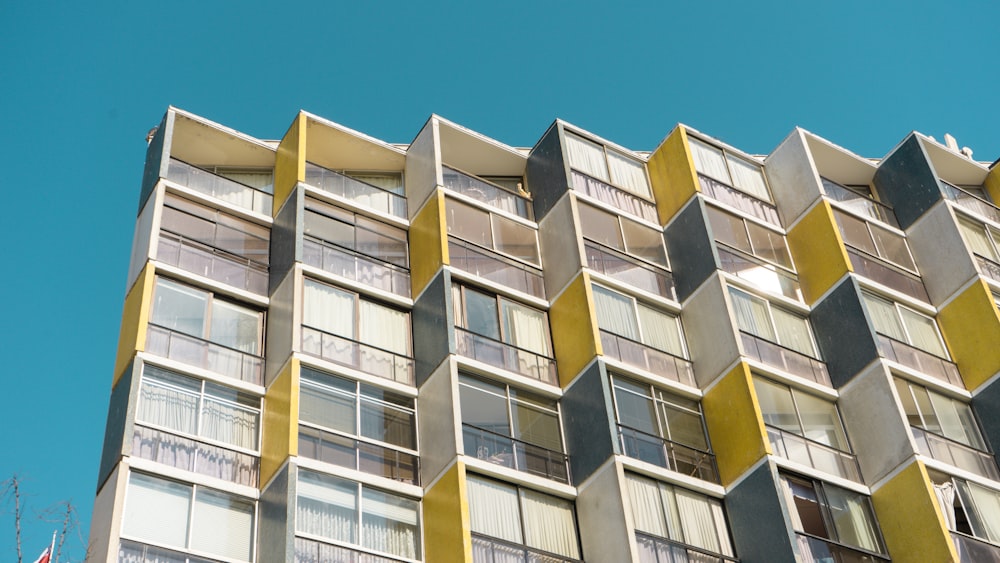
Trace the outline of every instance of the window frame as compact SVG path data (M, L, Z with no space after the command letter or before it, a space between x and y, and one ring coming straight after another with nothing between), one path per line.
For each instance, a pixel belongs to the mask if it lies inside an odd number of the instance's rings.
M616 382L620 380L636 386L640 386L649 391L649 395L643 395L642 399L652 402L656 426L656 434L659 438L710 454L714 454L708 432L701 400L686 398L663 387L613 372L609 372L615 419L617 424L631 428L622 422L621 414L622 410L618 395L619 390L636 395L635 393L626 389L620 389ZM661 409L664 405L680 410L688 414L696 415L699 419L705 446L704 450L701 445L694 445L675 439ZM660 397L663 395L679 398L696 403L699 411L696 412L683 405L669 402ZM637 428L641 433L646 431Z
M537 226L531 224L526 220L515 215L509 214L491 209L480 203L446 195L445 200L445 229L447 237L453 237L475 247L484 249L520 264L525 264L536 270L542 270L541 249ZM486 246L481 243L465 237L451 228L456 222L449 220L449 204L456 204L471 207L477 211L487 214L489 219L490 246ZM508 221L532 232L534 239L534 254L537 258L537 262L533 262L521 257L513 255L497 247L497 218Z
M200 203L167 190L164 196L160 218L160 234L165 233L206 246L230 256L245 260L266 270L270 263L270 228L235 214ZM174 225L165 225L164 216L169 208L173 212L211 223L214 227L211 241L184 232ZM264 241L264 251L257 253L237 252L219 244L219 226L224 226L241 233L247 238ZM251 232L245 226L262 231L266 231L267 236ZM156 239L159 245L159 233ZM222 217L226 221L219 221Z
M788 396L794 409L795 419L799 431L793 431L777 424L768 423L766 418L769 414L765 412L762 404L760 408L765 426L773 427L783 432L788 432L808 441L813 442L851 456L855 456L837 401L806 392L785 383L753 373L752 377L755 396L760 394L757 385L758 380L771 385L782 388L788 392ZM808 436L806 429L815 426L804 423L798 397L804 395L816 400L832 405L841 434L844 439L846 450L835 445L823 443Z
M670 272L670 263L663 231L633 219L592 204L581 199L577 201L579 218L581 223L580 228L580 234L583 239L603 247L612 249L651 266L665 270ZM626 233L625 222L630 222L635 226L659 234L659 245L663 255L663 263L656 262L634 252L629 243L629 238ZM621 248L609 245L593 236L588 235L582 211L585 207L592 211L610 216L617 223L617 229L621 242Z
M316 198L307 196L304 201L303 210L303 236L318 240L325 244L343 249L350 253L354 253L391 266L402 269L408 272L410 267L408 233L406 229L393 225L372 217L343 208ZM353 237L353 247L348 247L307 232L309 224L308 214L320 215L327 220L338 222L350 227ZM358 250L358 230L374 234L401 243L404 250L401 264L384 257ZM375 231L359 224L359 218L378 224L401 234L402 238L395 237L383 232ZM342 215L338 218L334 213ZM346 220L349 215L351 222Z
M184 283L168 277L156 275L154 281L149 314L149 323L167 330L199 339L221 347L259 358L264 356L265 343L266 312L245 305L234 300L224 298L218 299L219 293ZM202 326L201 333L197 335L186 332L177 328L173 328L159 323L155 319L157 308L157 295L162 282L175 285L186 290L205 294L205 305L202 315ZM214 309L214 304L216 300L233 307L256 313L257 319L256 339L254 345L255 350L251 352L244 351L213 339L211 332Z
M630 310L639 332L639 338L635 342L686 361L690 361L688 346L680 316L674 313L652 305L633 296L599 283L592 281L590 290L594 291L599 288L625 298L631 302ZM680 346L680 351L663 350L645 341L646 332L641 322L638 308L640 304L659 314L674 319ZM634 340L629 337L600 326L599 318L595 311L595 323L599 329L627 340Z
M688 131L687 141L689 145L693 143L699 143L720 152L729 178L725 179L718 178L706 171L699 170L692 150L691 159L695 174L701 174L753 198L773 206L774 199L770 184L764 171L764 165L746 157L736 154L733 150L707 140L699 136L693 135ZM729 159L729 156L754 166L758 169L762 178L767 196L767 198L762 198L758 195L748 191L741 187L736 186L733 180L733 174Z
M331 288L342 293L351 295L354 314L352 321L352 329L353 335L351 337L308 324L303 313L300 325L320 332L329 334L402 357L412 359L413 355L412 317L411 311L393 306L378 300L372 299L361 293L345 287L324 282L304 275L302 279L303 293L302 305L299 306L300 310L304 310L306 306L305 286L310 283ZM405 352L396 352L382 346L371 343L361 339L362 319L363 315L359 303L367 302L380 307L405 314L407 325L405 331L406 341Z
M920 424L914 424L904 405L900 405L908 426L916 427L925 432L983 453L994 455L983 434L981 424L978 415L970 403L958 400L952 397L939 392L925 385L898 376L893 374L894 387L897 393L901 392L900 386L905 384L910 400L917 410L916 416L920 419ZM950 402L959 404L968 409L968 415L972 425L971 428L962 423L965 434L974 433L974 438L979 444L972 444L946 435L941 432L930 429L925 419L932 415L939 420L943 418L938 412L931 395L935 395ZM917 399L914 388L922 389L928 396L928 405L932 412L926 414L921 407L921 402ZM958 418L963 421L967 419Z
M953 361L937 322L936 317L927 315L915 309L893 300L866 290L862 290L862 302L868 314L873 315L868 309L867 298L891 304L895 312L895 318L902 329L905 339L902 343L943 360ZM910 331L901 310L905 310L924 319L929 319L932 323L938 343L943 351L943 356L927 350L913 343ZM873 319L873 325L876 329L875 333L894 340L899 340L892 336L878 331Z
M864 218L837 206L833 211L835 222L844 244L852 249L867 255L872 256L899 269L915 276L921 277L904 231L898 232L887 225L874 225L872 220ZM909 261L914 267L901 264L889 258L876 237L873 228L881 229L890 235L899 239L902 243ZM849 220L857 221L863 224L874 253L850 242L840 219L837 215L843 215Z
M792 275L797 279L797 271L795 267L795 263L787 244L787 235L773 226L755 218L751 218L739 213L735 213L718 205L706 201L706 210L709 215L707 223L711 229L711 213L720 213L742 221L744 233L751 250L750 252L738 247L734 246L720 237L713 231L713 241L724 246L728 250L743 255L747 255L776 267ZM788 266L761 255L755 247L754 238L750 230L751 224L781 238L784 243L784 253L788 261Z
M550 359L554 358L551 329L548 312L496 293L491 292L460 283L452 283L452 291L454 317L452 321L455 326L478 336L494 340L513 347ZM537 348L544 349L544 352L539 352L534 349L519 342L513 342L511 335L507 334L503 317L503 302L508 302L541 314L543 327L545 328L545 341ZM468 314L466 293L470 291L479 295L493 298L495 305L492 310L499 330L499 338L495 339L490 336L476 332L468 327Z
M968 251L974 256L978 256L995 264L1000 264L1000 244L997 243L1000 238L1000 233L992 226L962 214L956 214L959 224L959 231L963 241ZM992 256L984 256L973 248L965 234L962 225L966 228L973 228L977 231L984 234L987 242L989 243L993 254Z
M507 432L506 437L543 449L566 455L566 443L560 408L558 400L549 398L539 394L521 390L507 383L496 380L490 380L459 370L458 375L460 421L462 425L467 425L480 430L503 435L502 433L467 422L461 399L461 388L465 386L504 400L506 406L507 420ZM543 445L525 439L523 433L515 430L515 403L527 404L534 409L552 415L556 420L560 449L553 450ZM494 391L464 382L471 379L491 386L503 388L504 396L497 395ZM546 401L551 401L554 405L554 409L532 401L521 401L517 395L524 395L528 397Z
M743 332L791 351L818 361L825 361L820 357L819 348L808 315L802 315L798 312L790 310L784 307L774 305L771 301L746 290L727 283L727 288L730 300L732 300L732 291L743 293L752 300L763 302L767 312L767 320L774 335L774 342L760 335L740 327L738 317L736 319L736 328L739 332ZM806 353L780 342L779 334L773 311L775 307L790 315L794 316L803 320L805 325L812 352Z
M652 183L651 183L646 162L617 149L610 147L604 142L597 141L590 137L574 130L567 128L563 128L564 137L568 139L574 137L581 140L586 144L595 145L602 149L605 167L607 171L607 178L598 177L573 165L568 144L565 153L565 161L568 168L577 172L598 180L650 203L653 203ZM646 193L638 193L622 185L611 178L612 165L609 156L609 152L640 165L643 171Z

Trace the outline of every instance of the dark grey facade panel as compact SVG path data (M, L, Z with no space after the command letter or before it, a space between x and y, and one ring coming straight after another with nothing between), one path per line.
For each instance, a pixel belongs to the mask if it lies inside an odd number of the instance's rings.
M994 380L977 393L973 398L971 404L974 411L979 420L987 445L994 454L994 459L997 459L996 451L1000 444L1000 380Z
M301 259L301 237L296 235L303 227L303 215L304 191L298 185L291 193L275 217L271 229L270 244L269 285L269 294L274 291L295 265L296 260Z
M444 359L455 350L453 334L453 303L451 303L451 280L450 273L442 269L427 286L414 303L412 314L413 348L415 359L415 377L417 386L422 385Z
M132 395L134 363L129 363L121 377L112 390L109 402L108 412L97 484L97 490L99 491L123 455L125 445L126 427L131 431L132 425L129 414L130 396Z
M853 277L848 276L833 290L814 306L810 319L823 359L827 365L833 387L838 388L845 384L866 366L876 359L879 354L877 342L874 335L870 330L861 300L860 291Z
M289 472L290 466L286 464L275 476L260 495L259 508L258 540L256 562L272 561L277 562L294 560L294 509L296 502L293 491L290 491Z
M725 502L735 549L742 563L795 563L796 560L779 496L780 489L771 466L767 463L763 463L726 494Z
M701 198L694 198L675 217L665 230L666 243L676 286L678 300L683 301L695 291L718 267L715 256L712 237L702 207Z
M528 157L526 168L526 180L528 189L532 195L533 209L536 221L540 221L556 203L565 192L569 189L564 159L559 137L559 124L554 123L533 148Z
M141 211L156 184L160 178L163 155L167 133L167 122L170 114L166 114L158 127L147 148L146 157L140 193L138 213Z
M585 480L606 461L620 450L616 437L615 422L613 418L614 410L608 375L601 362L593 362L591 366L583 371L566 390L560 402L566 441L566 449L569 456L573 482L579 484Z
M942 198L939 185L916 136L911 135L888 157L880 163L874 177L874 183L880 195L894 210L901 228L905 230L927 210Z

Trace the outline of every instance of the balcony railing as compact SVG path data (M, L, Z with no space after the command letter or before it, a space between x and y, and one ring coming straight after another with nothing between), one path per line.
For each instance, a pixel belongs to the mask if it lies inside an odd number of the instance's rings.
M802 561L829 563L881 563L890 560L887 556L872 553L849 547L827 540L799 532L796 532L798 548Z
M216 563L216 561L199 557L191 556L185 553L145 544L121 538L119 545L117 563L124 563Z
M911 426L911 431L921 454L976 474L994 480L1000 480L1000 474L995 460L992 455L915 426Z
M822 179L824 193L841 206L859 215L899 228L898 222L892 208L823 177Z
M707 196L719 202L778 227L782 226L775 206L704 175L698 174L702 192Z
M298 442L300 456L411 484L419 485L419 460L418 456L402 451L329 432L320 429L300 425Z
M534 379L555 385L558 381L555 360L549 357L466 330L455 326L457 354L469 358Z
M375 376L409 385L414 385L414 367L412 358L341 336L303 325L301 329L302 335L302 352L328 361L353 368Z
M618 424L619 439L624 455L680 473L715 483L720 483L716 460L713 454L626 426Z
M200 338L184 334L150 323L147 331L146 352L205 369L229 377L258 385L262 385L263 361L261 357L228 347Z
M196 167L171 157L168 168L167 179L201 193L251 211L270 216L272 212L272 195L252 187Z
M955 532L950 532L955 545L959 563L1000 563L1000 546L988 543L976 538Z
M160 231L157 253L157 260L195 274L257 294L266 296L268 292L268 270L267 266L222 250L205 245L165 231Z
M600 273L641 290L671 299L676 299L675 286L672 274L668 271L651 266L617 251L590 241L584 241L588 267Z
M406 198L400 195L332 170L328 169L306 161L305 170L305 183L321 190L343 198L361 206L373 209L391 215L402 218L407 217Z
M304 237L303 242L303 263L316 267L330 273L382 290L405 297L410 297L410 276L407 270L398 266L386 263L311 237Z
M725 248L721 245L716 245L722 270L732 274L753 284L763 290L798 301L802 300L800 285L795 275L762 260Z
M788 432L774 426L766 425L768 438L775 455L855 482L861 482L860 470L855 456L801 436Z
M1000 208L972 194L965 190L943 180L939 180L939 184L945 197L964 208L980 215L995 223L1000 224Z
M961 387L963 386L961 377L955 364L947 360L884 335L878 334L879 347L883 356L887 359L898 363L927 375L948 383Z
M465 454L491 463L554 480L563 483L569 484L569 475L568 456L560 452L551 450L484 429L463 423L463 437Z
M514 193L502 187L464 173L447 166L442 167L444 187L450 190L481 202L493 207L529 220L533 219L531 202L524 196Z
M765 340L746 332L741 331L740 334L745 354L764 364L827 386L832 386L825 363L819 360L772 342Z
M601 329L600 334L601 343L604 355L609 356L624 363L686 385L695 386L695 381L691 362L687 360L627 338Z
M259 472L259 459L255 456L227 448L184 437L136 424L133 436L132 455L176 468L256 488L258 484Z
M924 285L920 277L892 266L880 259L850 246L845 246L852 266L855 273L873 281L927 303L930 302Z
M294 558L294 563L402 563L408 560L385 557L356 549L330 544L296 536L294 542L295 553Z
M737 559L704 550L693 546L637 531L635 533L640 563L736 563Z
M448 244L450 265L458 269L488 280L539 298L545 298L544 284L541 270L501 256L488 250L449 236Z
M576 170L571 170L572 188L622 211L654 223L659 223L655 205L649 201Z
M486 536L476 533L472 533L473 561L477 563L582 563L582 561L535 549L518 544Z
M978 254L974 255L980 271L985 276L995 282L1000 283L1000 265L993 261Z

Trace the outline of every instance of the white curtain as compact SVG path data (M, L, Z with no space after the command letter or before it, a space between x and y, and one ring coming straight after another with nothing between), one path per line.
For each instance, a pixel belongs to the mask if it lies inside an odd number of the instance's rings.
M252 561L252 545L254 526L253 518L254 508L252 503L238 499L230 495L200 488L195 499L195 509L192 525L191 548L240 561Z
M300 470L297 485L296 531L335 540L357 544L357 484L330 477Z
M689 145L695 165L697 171L711 177L728 184L732 183L722 151L716 148L689 137Z
M960 230L972 252L999 263L1000 259L983 226L971 223L963 220L959 220L959 224Z
M390 553L402 557L416 559L419 552L418 543L419 530L418 521L418 506L416 502L389 494L369 489L365 487L362 494L362 545L370 549Z
M123 534L148 541L181 548L186 547L191 499L192 487L138 473L132 473L129 478L123 521Z
M906 336L899 319L895 307L892 303L863 292L862 296L877 332L883 334L901 342L907 342Z
M751 163L743 159L727 154L727 160L733 179L733 186L762 200L770 202L771 201L761 167L757 164Z
M202 409L202 426L200 434L205 437L248 449L257 450L257 441L259 418L259 413L251 409L225 403L206 397Z
M606 182L610 182L607 160L602 146L582 138L566 131L565 136L567 145L566 150L570 166L588 175Z
M408 355L410 336L409 315L405 312L400 311L374 303L366 301L360 301L359 341L402 355Z
M634 524L636 530L665 538L671 538L665 517L657 484L653 481L630 475L626 475L626 484L633 516Z
M635 341L639 341L640 337L633 301L628 297L597 285L593 285L593 293L598 324L600 328Z
M809 332L808 321L804 318L778 308L771 308L772 312L778 343L813 358L817 355Z
M355 299L353 294L339 290L333 287L308 280L304 284L303 311L303 323L311 327L351 339L355 339Z
M512 302L502 298L501 303L501 313L504 326L504 332L509 342L517 346L541 355L549 356L548 329L544 313Z
M351 434L356 434L356 397L342 391L324 388L307 381L303 381L300 390L299 417L302 421Z
M943 344L938 334L935 321L931 318L902 307L900 311L902 319L910 338L910 344L940 357L948 357Z
M643 163L634 159L609 150L607 153L611 182L616 185L632 193L647 198L651 197L650 187L647 180Z
M934 492L946 524L949 530L956 530L956 517L954 505L955 495L955 491L953 483L949 481L945 483L933 485Z
M677 356L684 357L684 352L680 332L679 323L677 318L638 303L637 308L639 324L643 335L642 342L650 346L668 352Z
M773 342L777 341L768 313L766 302L734 288L730 287L729 291L738 326L741 330L757 336L763 339Z
M471 524L471 531L519 544L524 544L521 534L521 525L517 492L515 488L497 483L469 477L467 481L467 487Z
M140 389L140 400L137 409L137 420L160 426L193 435L197 435L197 428L199 393L168 386L152 381L147 374L144 379Z
M718 528L715 521L713 511L707 498L676 487L674 491L678 510L684 531L684 542L716 553L720 553L720 545L718 535Z
M521 497L524 513L525 545L576 559L580 558L572 502L528 490L521 490Z
M212 306L212 314L209 339L213 342L251 354L257 354L260 341L259 333L261 322L261 316L258 312L236 305L213 299Z
M941 433L946 437L980 450L986 449L980 436L975 418L968 404L966 404L930 391L928 395L941 428Z

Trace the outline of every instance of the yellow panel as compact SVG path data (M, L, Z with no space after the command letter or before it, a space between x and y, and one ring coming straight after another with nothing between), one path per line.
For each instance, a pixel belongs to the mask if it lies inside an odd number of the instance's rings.
M288 457L297 455L299 403L299 361L293 357L266 391L264 402L263 421L263 429L260 464L260 487L265 486L279 469Z
M275 217L298 182L304 181L305 171L306 115L300 112L296 117L278 146L275 162L273 213Z
M425 554L425 562L472 562L471 526L468 505L464 463L457 461L426 493L423 499Z
M771 453L758 401L753 390L751 374L747 365L742 362L707 392L703 399L704 414L713 450L716 455L723 487L728 486L764 456Z
M437 190L413 219L409 229L411 281L411 294L416 297L432 279L443 264L449 263L448 255L445 211L443 191Z
M943 308L938 315L939 326L968 390L974 390L1000 370L1000 348L996 344L1000 339L1000 317L986 282L979 279Z
M686 130L679 125L674 130L655 151L648 160L648 169L661 225L665 225L700 188L687 140Z
M849 271L853 271L830 205L827 201L823 200L803 217L787 235L788 245L796 265L804 298L810 306Z
M992 168L985 181L984 186L991 197L993 201L1000 201L1000 164Z
M563 292L552 304L549 314L554 351L558 368L560 386L565 388L597 354L602 353L596 315L591 292L589 275L584 271L569 284Z
M890 555L894 563L954 562L958 559L925 467L918 459L889 481L873 492L871 499Z
M118 348L115 364L113 384L117 384L118 380L133 358L135 352L144 350L146 341L146 335L155 278L155 267L148 262L139 275L126 297L123 309Z

